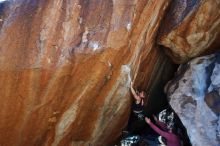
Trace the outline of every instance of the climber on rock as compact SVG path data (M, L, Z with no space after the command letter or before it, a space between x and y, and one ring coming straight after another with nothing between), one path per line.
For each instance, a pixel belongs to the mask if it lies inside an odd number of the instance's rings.
M143 115L144 107L144 99L146 96L146 95L145 91L141 91L139 94L139 92L135 92L134 88L133 87L133 82L131 82L131 88L130 86L132 94L135 100L135 101L132 106L132 112L136 115L139 120L144 120L144 113Z
M131 92L134 98L134 101L131 108L131 114L128 123L126 130L123 131L123 132L135 134L140 135L147 124L146 123L144 119L144 98L146 97L146 93L143 91L139 92L135 92L134 88L133 87L133 82L131 82Z
M147 117L145 117L145 120L153 130L166 139L167 142L167 146L181 146L181 141L178 135L174 134L173 129L170 128L169 131L165 132L167 131L162 130L152 123L150 119ZM163 127L166 125L164 123L163 126L160 124L162 123L158 124L164 129L167 127ZM157 119L156 120L155 118L156 122L158 122Z

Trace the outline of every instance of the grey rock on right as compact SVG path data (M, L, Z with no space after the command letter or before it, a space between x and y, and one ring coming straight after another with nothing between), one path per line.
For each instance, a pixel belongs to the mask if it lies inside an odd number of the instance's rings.
M192 60L186 64L180 65L174 79L168 82L165 88L165 92L166 92L171 106L179 117L186 128L191 142L193 146L220 146L220 121L219 117L220 111L220 53L210 55L196 58Z

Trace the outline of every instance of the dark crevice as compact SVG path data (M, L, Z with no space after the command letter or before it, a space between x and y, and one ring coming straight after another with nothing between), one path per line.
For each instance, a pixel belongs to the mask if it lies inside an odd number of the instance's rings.
M191 144L189 138L187 134L187 130L186 129L177 115L171 107L168 102L167 96L164 92L164 88L168 81L172 79L171 84L175 82L181 78L186 71L189 66L189 64L184 64L180 66L177 72L178 65L173 64L173 73L174 74L166 73L167 69L161 68L160 69L162 73L163 71L163 75L154 77L153 80L157 82L152 84L153 87L150 92L150 96L147 101L144 108L144 115L148 117L151 117L151 120L154 121L152 117L152 115L158 115L162 110L167 109L173 112L174 114L174 121L175 125L174 126L179 136L182 140L184 146L191 146ZM151 140L157 141L157 137L160 136L152 130L145 121L138 122L134 120L134 115L131 110L131 113L129 121L129 125L127 125L127 128L132 125L135 129L132 134L135 135L139 135L144 139L144 138L149 139L149 137L153 139ZM143 140L136 146L143 145L147 146L145 142L145 144L143 144ZM166 65L162 65L162 64L167 62L159 62L162 66L166 67ZM173 93L167 93L169 94L167 95L171 94ZM166 76L169 75L169 77ZM168 85L169 86L170 82Z

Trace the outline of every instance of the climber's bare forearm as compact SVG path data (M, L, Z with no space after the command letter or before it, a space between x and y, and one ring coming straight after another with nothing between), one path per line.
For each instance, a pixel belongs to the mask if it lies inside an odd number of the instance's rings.
M131 88L130 86L131 90L131 91L136 101L137 99L139 102L140 98L136 93L133 87L133 82L131 82Z

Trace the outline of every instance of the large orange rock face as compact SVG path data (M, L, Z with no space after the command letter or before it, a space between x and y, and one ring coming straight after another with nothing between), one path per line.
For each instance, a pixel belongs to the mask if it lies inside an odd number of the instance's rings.
M137 85L144 81L142 88L146 88L153 85L152 78L156 76L159 70L159 75L163 75L162 70L168 70L171 64L155 44L155 38L158 27L169 2L166 0L153 0L145 1L123 0L112 1L104 0L20 0L9 3L8 7L1 16L3 21L1 25L0 42L0 105L1 109L0 114L0 145L9 146L15 145L17 146L46 145L59 146L70 145L74 146L81 145L107 145L114 141L120 134L122 129L125 125L130 111L129 109L131 100L130 95L129 86L131 78L136 79Z
M167 13L161 28L159 39L159 44L163 45L167 47L166 51L173 59L177 63L181 63L185 62L194 57L198 56L203 52L215 49L219 49L220 43L219 44L220 28L220 4L219 0L181 0L183 1L173 0ZM216 44L213 46L212 44Z

